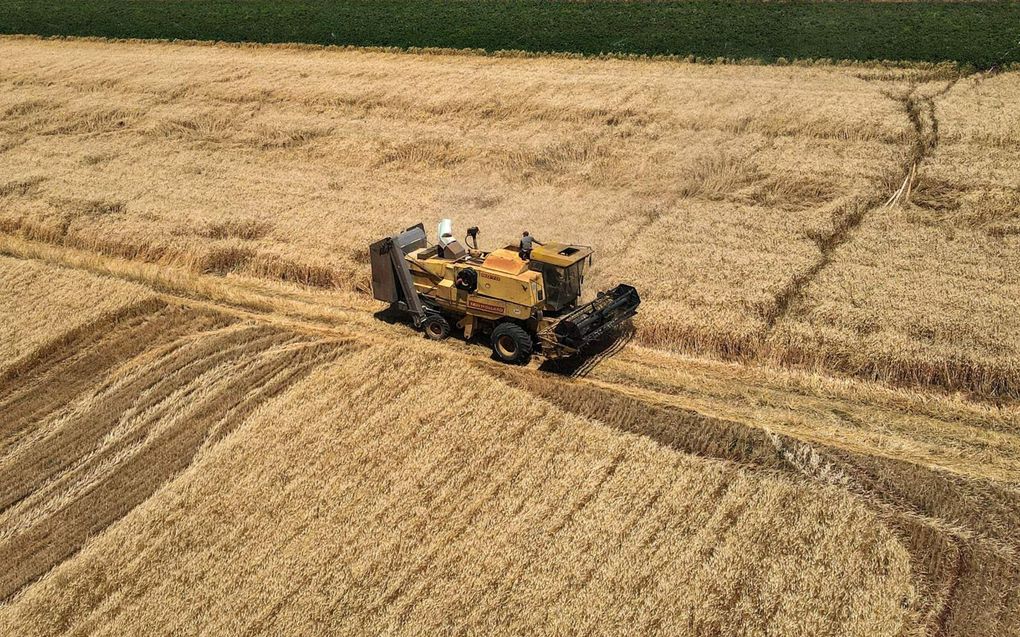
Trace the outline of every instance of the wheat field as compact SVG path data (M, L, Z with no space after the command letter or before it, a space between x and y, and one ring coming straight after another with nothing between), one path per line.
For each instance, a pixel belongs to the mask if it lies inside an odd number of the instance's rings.
M1020 410L1016 405L1016 115L1005 108L1020 90L1015 73L965 75L948 68L693 65L670 61L527 58L328 49L2 38L0 44L0 395L0 634L332 634L1011 635L1020 632ZM599 251L588 294L622 280L636 284L645 300L632 330L609 355L579 369L501 366L474 343L426 341L406 325L379 320L367 286L367 243L395 229L447 216L482 229L482 244L492 246L521 232L591 244Z
M225 442L210 449L182 475L4 610L0 623L42 635L66 629L94 634L141 634L153 626L181 633L196 625L215 633L324 634L428 633L449 630L510 634L542 630L557 632L732 634L761 630L795 633L892 634L905 620L913 594L907 551L862 505L833 488L811 489L792 480L756 474L735 465L683 456L561 411L489 378L447 405L437 404L436 382L473 373L466 364L393 345L330 351L337 358L258 409ZM148 425L173 438L175 424L159 422ZM428 372L407 375L407 365ZM132 590L130 602L115 592Z
M864 218L853 239L834 251L830 264L807 286L790 318L772 336L789 356L832 367L858 369L868 374L990 394L1015 394L1020 371L1020 324L1014 320L1020 310L1020 150L1020 112L1007 106L1020 98L1020 74L965 78L914 100L922 139L915 168L898 205L881 208Z
M1013 554L1020 511L1014 485L1020 472L1020 414L965 401L718 363L656 360L656 351L633 347L579 380L503 366L472 356L468 346L428 342L398 326L359 324L312 309L321 292L276 283L259 290L298 305L260 306L241 280L227 303L158 292L166 273L147 281L129 261L57 259L52 252L23 252L8 242L0 266L2 281L33 280L1 300L12 327L45 343L0 385L0 497L1 629L10 634L147 634L159 631L276 634L358 634L431 632L854 635L987 634L1017 626L1020 570ZM109 317L67 326L62 338L30 314L13 312L27 294L58 309L83 289L106 302ZM451 378L472 380L447 393Z
M219 47L6 39L3 72L0 230L23 237L212 273L241 273L365 293L368 240L416 223L451 216L461 229L478 224L488 245L501 246L529 227L535 234L594 245L599 253L592 287L628 280L638 286L646 301L637 336L641 343L669 350L802 366L902 383L995 395L1017 395L1016 250L1016 121L996 113L1017 97L1016 73L960 79L953 69L715 66L655 62L425 56L287 47Z

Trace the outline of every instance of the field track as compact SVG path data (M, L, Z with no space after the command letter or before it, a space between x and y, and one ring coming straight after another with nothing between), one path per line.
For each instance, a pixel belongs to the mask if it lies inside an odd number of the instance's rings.
M404 325L384 322L358 306L338 310L322 302L321 293L235 278L201 276L3 237L0 254L124 279L151 287L158 297L117 322L98 322L5 376L0 405L9 417L0 433L4 460L0 465L4 487L0 497L0 561L20 565L3 576L1 594L8 599L75 553L92 537L145 501L165 482L189 466L197 454L225 437L263 402L329 360L393 343L421 346L421 338ZM453 341L434 355L463 357L480 372L574 413L682 453L717 459L847 490L876 512L907 546L920 595L916 607L921 623L941 634L972 634L971 626L1009 626L1018 613L1020 497L1014 486L1019 477L1015 413L1006 420L978 405L928 397L928 409L914 410L907 393L882 389L866 395L854 383L811 388L756 372L737 372L723 364L673 359L688 381L674 386L646 356L635 356L630 345L573 379L532 369L511 369L486 360L484 348ZM862 422L880 419L886 429L904 427L895 434L845 435L856 410ZM845 422L826 431L820 411L841 414ZM982 462L970 462L966 444L982 445ZM769 408L746 408L762 401L783 404L768 420ZM990 595L1002 601L996 610L973 603ZM167 421L167 410L188 406ZM124 423L124 412L139 414Z

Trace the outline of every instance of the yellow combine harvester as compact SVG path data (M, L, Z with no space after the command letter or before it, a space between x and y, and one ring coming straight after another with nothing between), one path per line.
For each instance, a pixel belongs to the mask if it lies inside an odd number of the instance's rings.
M495 357L512 364L526 364L534 351L549 359L573 355L635 314L640 299L636 289L623 283L608 291L599 293L594 301L578 306L584 275L592 260L593 250L587 246L553 243L535 246L528 259L513 245L487 252L477 249L477 228L470 228L464 245L452 236L450 220L440 222L438 243L429 245L422 223L370 245L373 293L376 299L385 301L411 316L414 323L429 339L440 340L448 336L454 323L469 341L477 332L488 334Z

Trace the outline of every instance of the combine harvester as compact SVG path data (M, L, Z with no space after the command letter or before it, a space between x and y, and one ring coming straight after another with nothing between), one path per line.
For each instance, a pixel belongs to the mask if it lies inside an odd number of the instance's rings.
M528 259L513 245L487 252L477 248L478 228L469 228L464 244L453 238L449 219L439 223L439 243L430 246L422 223L370 245L373 296L410 315L416 328L421 329L428 338L439 341L449 336L452 323L463 329L466 341L477 333L488 334L495 357L510 364L526 364L535 352L550 360L572 356L633 316L641 300L635 288L624 283L599 294L595 300L579 306L585 272L592 262L592 247L554 243L535 246Z

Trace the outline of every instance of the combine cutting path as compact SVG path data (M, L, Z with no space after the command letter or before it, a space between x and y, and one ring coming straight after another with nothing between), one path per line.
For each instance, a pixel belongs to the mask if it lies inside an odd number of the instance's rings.
M82 544L152 495L157 488L191 464L199 450L225 437L261 404L307 374L313 366L335 354L336 347L269 326L244 325L227 316L167 305L117 324L104 331L84 331L0 386L0 411L6 416L0 435L0 563L16 566L0 575L0 598L6 599L81 548Z

